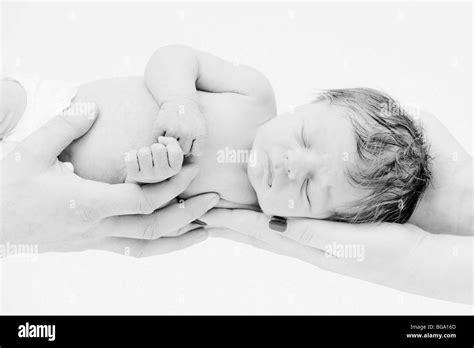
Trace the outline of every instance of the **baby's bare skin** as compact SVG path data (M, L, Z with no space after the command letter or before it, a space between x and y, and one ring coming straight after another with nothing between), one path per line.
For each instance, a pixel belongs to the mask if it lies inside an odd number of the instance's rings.
M148 147L143 147L138 150L131 150L126 153L124 157L126 170L126 183L157 183L165 180L179 173L182 167L184 159L184 154L176 138L159 136L157 142Z
M59 159L73 163L76 173L84 178L111 183L120 183L125 181L126 173L124 154L131 150L150 146L157 141L152 137L152 128L159 109L157 104L146 88L142 77L128 77L96 81L79 86L75 102L97 102L100 112L98 119L91 130L84 136L73 143L61 155ZM231 203L229 207L246 206L257 206L257 199L247 177L246 163L222 163L218 161L218 152L226 148L238 150L250 150L257 126L265 120L263 118L276 113L272 106L235 93L211 93L199 92L199 102L207 121L208 133L207 143L201 156L186 158L185 163L191 161L199 163L200 173L183 194L183 198L206 192L217 192L223 200Z

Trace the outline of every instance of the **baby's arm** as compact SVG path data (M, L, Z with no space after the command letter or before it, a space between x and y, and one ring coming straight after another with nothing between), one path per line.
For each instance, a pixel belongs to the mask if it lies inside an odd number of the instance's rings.
M274 104L274 95L270 84L264 75L252 68L242 65L233 64L207 53L196 50L189 47L176 45L162 47L153 54L146 68L145 75L145 82L149 90L159 105L161 110L154 130L156 136L165 135L179 138L179 142L185 154L199 152L200 142L205 138L205 123L199 109L197 90L215 93L234 93L261 101L267 100Z
M182 166L184 155L176 139L167 137L158 137L158 143L153 144L149 147L144 147L138 150L131 150L125 154L125 162L127 175L125 181L127 183L155 183L163 181L177 174L180 170Z
M197 103L197 90L215 93L235 93L252 97L266 97L273 98L273 92L269 82L263 74L248 66L231 63L208 53L185 46L174 45L160 48L152 56L146 68L145 81L148 88L160 106L167 102L184 98L189 99Z
M21 84L14 80L10 79L1 79L0 82L0 140L4 138L17 124L24 112L26 105L26 94L24 89Z

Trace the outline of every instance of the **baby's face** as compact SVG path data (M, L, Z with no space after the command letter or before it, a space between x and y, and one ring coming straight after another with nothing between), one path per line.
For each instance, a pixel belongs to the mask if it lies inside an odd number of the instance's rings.
M363 192L350 184L347 174L348 167L354 164L357 159L356 142L353 127L349 119L342 115L342 111L339 107L330 105L324 101L300 106L294 112L280 115L259 127L252 147L254 159L248 166L248 175L251 183L257 194L261 209L268 215L292 217L328 218L336 208L342 209L363 196Z

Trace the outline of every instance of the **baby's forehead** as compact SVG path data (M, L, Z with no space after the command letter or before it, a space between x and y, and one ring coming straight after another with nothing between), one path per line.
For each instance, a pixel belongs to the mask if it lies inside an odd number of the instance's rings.
M353 149L351 145L355 145L355 130L347 111L341 106L329 104L323 101L308 104L308 107L301 109L299 116L301 119L306 131L311 135L321 137L333 143L337 142Z
M329 105L324 102L317 102L318 105L311 105L305 112L301 114L302 122L306 135L309 139L310 147L311 151L322 157L327 166L332 170L333 180L346 183L347 175L359 162L360 158L358 154L356 135L355 130L350 118L340 106L334 105Z
M329 120L333 120L334 119L338 120L343 119L348 119L347 114L347 108L336 104L332 104L324 100L319 101L315 101L311 103L304 105L301 109L303 115L301 116L306 117L312 116L318 118Z

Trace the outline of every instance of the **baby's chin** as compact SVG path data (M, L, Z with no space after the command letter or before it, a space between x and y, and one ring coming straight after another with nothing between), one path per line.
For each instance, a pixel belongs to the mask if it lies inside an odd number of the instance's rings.
M259 162L259 157L258 150L252 148L250 157L247 163L247 175L250 183L252 187L258 196L262 189L263 172L263 168L262 163Z
M268 207L264 204L262 205L259 201L259 205L262 212L266 215L270 217L275 216L285 217L286 219L286 216L277 213L272 209Z

